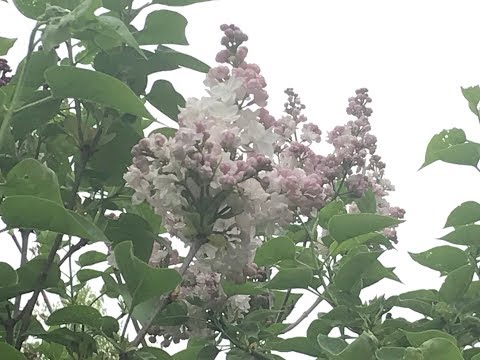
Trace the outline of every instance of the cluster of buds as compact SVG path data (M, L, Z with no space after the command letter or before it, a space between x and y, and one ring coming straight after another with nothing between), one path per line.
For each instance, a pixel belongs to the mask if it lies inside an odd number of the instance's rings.
M3 59L0 58L0 87L5 86L10 82L11 78L12 77L8 76L6 75L12 71L12 70L10 66L8 65L7 60Z

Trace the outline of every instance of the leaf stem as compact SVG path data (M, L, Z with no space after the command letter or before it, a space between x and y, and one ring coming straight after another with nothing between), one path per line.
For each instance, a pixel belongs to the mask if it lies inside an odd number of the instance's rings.
M18 82L15 87L10 106L9 106L7 110L4 118L0 126L0 149L2 148L8 131L9 130L11 121L14 114L14 111L20 101L21 96L25 80L25 75L27 71L32 54L34 50L35 44L35 36L38 30L43 23L39 21L35 26L31 33L29 41L28 50L25 60L24 64L21 69Z
M324 300L323 297L318 297L312 305L293 323L288 326L282 333L285 333L292 330L293 329L297 326L310 315L323 300Z

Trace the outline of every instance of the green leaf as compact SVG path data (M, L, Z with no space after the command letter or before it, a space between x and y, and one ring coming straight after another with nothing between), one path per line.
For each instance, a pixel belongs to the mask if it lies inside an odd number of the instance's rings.
M153 3L161 4L171 6L183 6L198 3L202 2L211 1L209 0L153 0Z
M479 86L475 86L473 87L465 88L461 88L463 94L465 98L468 102L470 110L478 117L479 117L478 105L480 101L480 88Z
M4 287L11 286L16 284L18 279L16 271L8 264L4 262L0 262L0 287Z
M392 217L365 213L361 213L359 214L354 214L336 215L331 218L328 225L329 234L339 243L348 239L375 231L384 229L385 228L397 225L403 221Z
M127 170L127 166L132 163L131 151L132 147L138 143L143 136L131 124L118 120L114 120L106 135L115 134L114 138L95 152L89 162L89 177L95 181L103 185L116 186L121 186L125 183L123 179L123 175Z
M464 251L455 247L449 246L439 246L441 247L436 247L421 253L414 254L410 253L411 258L418 263L431 269L436 270L444 274L446 274L456 269L468 264L468 258Z
M348 345L348 343L342 339L329 337L323 334L318 334L317 339L316 338L318 345L323 352L328 354L329 355L336 355L342 352Z
M427 148L424 162L420 169L421 169L434 162L440 159L438 153L446 150L455 145L462 144L466 142L466 138L465 134L463 130L456 128L452 128L454 129L440 131L442 132L433 136L428 145Z
M21 294L27 293L39 289L44 289L57 286L60 280L60 271L58 265L52 264L47 274L46 280L42 283L38 283L39 275L46 269L46 259L42 257L38 257L29 261L17 269L18 282L9 286L1 287L0 290L0 301L7 300Z
M107 255L103 253L96 251L89 251L80 255L78 260L78 264L83 267L83 266L87 266L99 263L107 260Z
M247 282L240 284L230 281L226 280L222 280L221 285L223 290L228 297L235 295L260 295L266 293L266 291L258 286L256 283L251 282Z
M67 324L76 324L85 325L96 329L100 329L102 325L103 319L101 314L94 308L90 306L84 305L70 305L55 311L50 315L46 321L47 325L51 326Z
M25 356L20 352L18 351L13 347L5 343L0 342L0 356L2 359L9 360L27 360Z
M172 360L206 360L215 359L217 354L218 354L218 350L215 346L211 345L203 345L199 346L193 346L179 352L173 355Z
M56 174L51 169L34 159L28 158L23 160L19 163L7 174L6 183L0 190L3 188L3 196L27 195L49 200L63 207L63 202L60 193L59 186Z
M3 56L7 54L9 50L15 43L17 39L12 39L8 38L0 37L0 56Z
M192 56L177 51L163 45L159 45L155 53L155 58L162 59L163 64L171 65L172 67L177 66L190 69L201 72L206 73L210 70L210 66L206 64Z
M151 90L149 94L147 94L147 100L154 106L164 114L174 121L178 121L179 107L185 107L185 100L181 94L176 91L171 83L165 80L157 80L153 85Z
M373 189L368 189L360 199L355 200L355 204L356 203L359 210L363 213L376 213L377 207L377 205L375 195L372 190Z
M12 118L12 133L16 139L23 139L28 134L44 125L50 120L54 118L59 111L61 103L61 99L52 99L49 91L36 91L25 101L24 106L26 105L38 103L15 113Z
M84 30L90 23L95 21L95 16L94 12L102 5L102 0L83 0L71 11L69 12L62 8L47 6L46 12L55 13L54 19L50 20L42 31L41 39L43 46L46 51L49 51L53 49L58 45L70 39L74 33Z
M364 332L356 339L351 343L340 353L335 357L335 360L356 360L360 359L365 360L373 360L375 352L377 348L376 344L377 340L373 335L368 334Z
M58 61L55 52L37 51L31 54L28 66L24 75L24 89L22 89L22 99L26 100L33 95L36 90L41 86L45 84L44 72L49 68L55 65ZM17 84L20 72L21 72L25 64L25 59L19 64L15 77L14 75L10 84Z
M114 318L110 316L104 316L102 319L101 325L101 329L107 336L112 337L119 331L119 325L118 321Z
M152 355L154 360L170 360L171 356L163 350L158 348L148 347L144 348L142 348L136 352L138 353L136 354L147 354Z
M406 360L404 357L405 352L406 348L396 347L384 347L382 348L377 350L375 354L377 360Z
M384 266L380 261L376 260L372 262L372 263L362 275L361 280L362 278L362 288L365 288L374 284L383 279L388 279L402 283L398 277L397 277L393 271L396 268L388 268Z
M465 265L449 273L441 287L439 291L440 296L448 303L453 303L464 295L468 289L471 283L474 274L474 270L473 266L469 265Z
M227 353L226 360L256 360L254 356L250 354L245 351L238 348L233 348Z
M333 257L344 252L347 252L354 248L366 243L370 243L377 244L382 243L389 240L382 234L371 232L373 233L364 234L344 241L339 244L336 240L328 247L331 253Z
M319 211L317 219L318 219L318 223L322 228L326 229L328 228L328 224L331 218L336 215L346 214L345 205L342 200L337 200L330 202L324 207Z
M23 15L32 19L38 19L45 11L46 3L50 1L44 0L39 0L35 1L27 0L13 0L14 4L17 8Z
M133 254L133 246L131 242L122 242L115 247L114 252L116 261L121 273L125 280L127 288L132 296L132 307L149 299L161 295L173 290L181 283L182 279L178 272L172 269L159 269L151 267L137 258Z
M257 250L255 256L254 261L258 266L262 266L273 265L282 260L295 258L295 244L289 238L284 236L279 236L281 237L272 238L262 244Z
M275 342L271 343L270 348L273 350L283 352L296 352L304 354L315 357L319 355L320 353L319 349L314 346L306 337L294 337L287 339L277 339Z
M104 274L104 272L96 270L90 269L80 269L76 274L76 276L80 283L84 283L90 280L95 278L100 277Z
M440 151L436 153L436 157L440 160L448 163L460 165L464 165L476 167L480 159L480 144L472 142L465 142L465 143L454 145L446 149Z
M419 348L423 355L423 360L463 360L460 350L451 341L444 338L435 338L429 340L422 344Z
M117 38L121 40L128 45L133 48L143 57L147 59L145 55L139 46L137 42L128 28L123 21L115 17L105 15L101 15L96 18L100 26L103 27L103 31L108 30L112 32L117 35Z
M374 261L380 256L382 252L378 251L374 252L366 252L362 251L351 255L347 255L347 258L344 264L337 271L333 279L335 286L340 290L350 290L355 284L362 276L364 272L368 270L372 263Z
M295 268L284 268L279 271L270 281L265 284L265 288L283 290L294 288L307 288L311 283L313 275L312 271L310 268L303 266Z
M459 227L455 230L444 236L441 239L457 245L476 246L480 245L480 225L467 225Z
M0 206L3 221L11 228L27 228L39 230L47 230L59 233L77 236L83 238L93 241L101 241L108 242L108 240L100 229L88 220L77 213L67 210L62 206L52 201L36 197L20 195L7 197Z
M447 219L447 221L444 227L448 227L453 226L453 227L470 224L480 220L480 204L476 202L472 201L468 201L463 203L454 209L450 214Z
M132 91L129 87L119 80L111 76L94 71L67 66L56 66L49 69L45 72L45 76L49 85L50 85L53 96L59 98L77 98L94 102L117 109L122 112L128 113L142 117L153 119L152 115L146 110L142 102Z
M127 213L120 214L119 220L109 220L104 234L110 239L114 246L124 241L133 241L133 254L141 260L147 263L150 258L152 251L153 243L157 237L153 232L148 222L138 215Z
M149 13L145 21L144 29L135 34L136 39L140 45L176 44L181 45L188 45L188 42L185 36L185 29L188 21L179 13L167 10L159 10Z
M412 347L418 347L428 340L435 338L444 338L451 341L453 344L457 344L456 338L449 334L441 331L432 329L433 330L429 330L417 332L413 332L403 331L409 342Z

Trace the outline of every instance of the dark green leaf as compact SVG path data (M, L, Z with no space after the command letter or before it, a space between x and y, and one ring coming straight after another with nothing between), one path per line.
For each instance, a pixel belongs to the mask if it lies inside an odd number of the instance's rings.
M334 358L337 360L356 360L360 359L365 360L373 360L374 355L377 348L376 344L377 340L374 336L364 332L356 339L351 343L340 353Z
M377 360L404 360L405 348L397 347L384 347L376 351L375 355Z
M35 159L27 158L16 165L7 175L6 184L0 188L2 191L4 196L27 195L49 200L63 207L63 202L60 193L59 186L56 174L49 168L45 166Z
M456 269L449 273L441 287L439 291L440 296L448 303L452 303L463 296L466 292L471 284L474 273L474 268L470 265L466 265L457 269Z
M22 139L30 132L39 128L55 117L55 115L59 112L61 101L60 99L50 99L51 95L49 91L37 91L25 101L24 105L34 104L38 101L46 99L48 101L41 102L36 105L29 106L23 110L16 112L12 118L12 133L16 139Z
M167 360L171 359L171 356L163 350L158 348L148 347L146 348L142 348L138 350L137 354L146 354L153 355L153 359L158 360Z
M187 20L181 14L167 10L160 10L149 13L146 19L144 29L134 35L140 45L176 44L181 45L188 45L188 42L185 36L185 29L187 24Z
M443 274L446 274L469 263L466 253L456 247L448 246L441 246L430 249L424 252L415 254L409 253L413 260L426 267L439 271Z
M53 95L58 98L77 98L86 100L114 108L120 111L147 118L153 119L152 115L146 110L142 102L132 91L129 87L119 80L105 74L99 72L67 66L57 66L49 69L45 72L45 76L50 87Z
M27 360L25 356L13 347L5 343L0 342L0 358L7 360Z
M77 5L72 11L68 12L61 8L47 7L47 12L56 12L54 20L50 20L42 31L42 35L41 38L43 46L46 51L50 51L62 43L70 39L74 33L85 29L89 24L95 20L95 15L94 13L102 4L101 0L84 0Z
M102 325L102 315L94 308L90 306L84 305L70 305L55 311L50 315L46 321L47 325L51 326L67 324L79 324L89 326L96 329L100 329Z
M60 271L58 265L52 264L47 274L46 280L41 284L38 280L40 274L46 269L46 259L41 257L37 257L24 264L17 270L18 282L12 285L0 288L0 301L7 300L17 295L27 293L37 289L43 289L57 286L60 280Z
M350 290L353 286L362 276L364 272L368 270L372 263L374 261L380 256L381 252L377 251L378 252L359 252L355 254L351 255L347 255L347 258L344 264L338 270L333 280L336 287L340 290Z
M99 263L107 260L107 255L103 253L96 251L88 251L88 252L81 254L78 261L78 264L83 267L83 266L87 266Z
M458 227L457 229L442 237L441 239L457 245L476 246L480 245L480 225L467 225Z
M443 150L437 152L436 157L440 160L448 163L462 165L466 165L476 167L480 159L480 144L472 142L465 142L465 143L454 145Z
M39 230L47 230L59 233L73 235L93 241L100 241L109 242L103 232L88 220L77 213L67 210L62 206L50 200L29 196L12 196L5 199L0 207L2 214L3 221L11 228L27 228Z
M266 293L266 291L258 286L256 283L248 282L240 284L235 283L231 281L226 280L222 280L221 285L223 290L228 297L235 295L258 295Z
M465 143L466 137L464 131L460 129L455 128L448 130L444 130L438 134L434 135L430 141L427 147L425 158L424 162L420 169L438 160L439 160L438 153L447 149L452 146Z
M288 237L282 236L276 238L272 238L262 244L257 250L255 256L254 261L258 266L262 266L273 265L282 260L295 258L295 244Z
M478 117L479 117L478 105L480 101L480 88L479 86L475 86L473 87L465 88L461 88L463 94L467 101L468 101L470 110Z
M119 325L118 321L114 318L109 316L104 316L102 319L101 325L101 329L107 336L112 337L119 331Z
M154 106L164 114L174 121L178 121L179 107L185 107L185 100L182 95L177 92L174 88L171 83L165 80L157 80L153 85L151 90L149 94L147 94L147 100Z
M147 221L135 214L124 213L120 215L119 220L109 220L105 233L105 234L115 246L116 245L124 241L133 241L133 251L134 255L144 262L148 262L152 252L153 243L157 237L153 232Z
M143 137L134 127L127 123L122 121L114 121L106 134L115 134L115 137L109 142L96 151L89 162L89 176L103 185L120 186L124 184L123 175L127 170L127 166L131 164L132 159L130 153L133 146Z
M328 224L331 218L336 215L346 214L345 206L342 200L336 200L329 203L319 211L318 216L318 223L322 228L326 229L328 228Z
M158 58L163 60L162 62L165 64L171 65L172 67L177 66L187 68L201 72L206 73L210 70L210 66L197 59L192 56L174 50L162 45L159 45L155 54Z
M286 268L282 269L268 282L265 285L266 288L273 289L284 290L294 288L307 288L311 283L313 275L312 271L310 268L303 266L295 268Z
M384 229L385 228L397 225L404 221L391 217L374 214L362 213L360 214L356 214L336 215L331 218L328 225L329 234L339 243L348 239L375 231Z
M463 203L457 207L452 211L448 217L446 222L445 227L456 226L471 224L475 222L480 220L480 204L476 202L472 201L468 201Z
M377 205L375 195L372 190L373 189L368 189L360 199L354 201L359 209L362 213L376 213L377 207Z
M2 56L6 55L11 47L15 44L16 40L17 39L12 39L8 38L0 37L0 56Z
M460 350L451 341L444 338L435 338L427 341L421 345L419 349L423 355L423 360L463 360Z
M104 274L104 272L96 270L90 269L80 269L76 274L76 276L80 283L84 283L90 280L95 278L100 277Z
M135 49L142 57L146 58L143 52L140 48L137 42L128 28L124 23L124 22L117 18L110 16L102 15L97 17L97 21L98 21L101 27L103 27L102 31L108 30L112 31L122 41L126 44Z
M309 341L306 337L295 337L287 339L276 339L278 340L270 345L272 350L284 352L291 352L291 351L300 353L316 357L320 354L320 350Z
M374 232L366 234L360 235L350 239L344 241L339 244L336 240L331 244L329 248L333 257L344 252L347 252L365 243L378 244L388 241L384 235L377 233Z
M161 4L171 6L183 6L198 3L207 1L211 1L209 0L153 0L153 3Z
M317 335L317 341L318 345L323 352L328 354L329 355L336 355L342 352L348 345L348 343L342 339L336 338L332 338L322 334Z
M444 338L449 340L455 344L457 343L456 338L451 335L447 333L443 332L439 330L435 330L431 329L433 330L429 330L418 332L413 332L403 331L405 334L411 346L418 347L428 340L435 338Z
M16 271L8 264L4 262L0 262L0 287L4 287L11 286L16 284L18 279Z
M116 246L114 251L117 264L125 280L128 289L132 297L132 307L151 298L160 296L172 290L181 283L182 279L178 272L172 269L159 269L151 267L137 258L133 254L133 246L131 242L122 242Z

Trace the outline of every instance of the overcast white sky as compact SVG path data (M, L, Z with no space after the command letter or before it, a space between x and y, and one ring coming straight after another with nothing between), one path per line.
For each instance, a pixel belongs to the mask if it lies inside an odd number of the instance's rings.
M470 140L479 141L479 125L460 92L460 87L480 84L480 52L478 44L478 17L480 6L479 1L405 0L400 1L368 0L361 1L349 0L326 1L312 0L219 0L176 9L189 19L187 35L191 45L181 49L212 65L216 53L220 48L219 41L221 34L218 28L221 23L236 23L250 36L248 61L259 64L268 83L270 112L281 115L285 87L294 87L301 95L309 118L325 132L348 120L345 110L347 99L358 87L367 87L373 100L372 132L378 137L378 152L387 163L387 176L398 188L389 201L406 209L407 222L400 227L398 250L381 256L381 260L386 264L397 267L397 273L406 286L386 281L364 292L367 299L385 293L389 295L410 289L439 286L440 282L437 273L417 265L408 257L408 252L420 252L440 243L436 238L446 233L442 228L450 211L463 201L480 199L477 189L480 175L473 169L438 163L417 172L422 162L427 144L432 135L446 128L459 127L465 130ZM0 36L20 38L7 58L14 67L25 53L27 37L33 25L10 5L0 2ZM184 97L203 95L203 75L187 70L157 76L171 80ZM11 260L16 253L12 243L4 238L0 261ZM296 311L299 315L313 301L307 298ZM307 329L305 325L296 331L296 335L304 334Z

